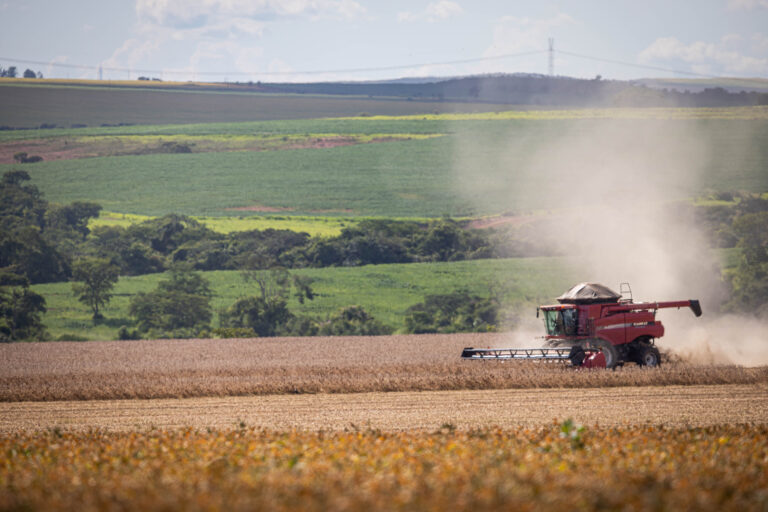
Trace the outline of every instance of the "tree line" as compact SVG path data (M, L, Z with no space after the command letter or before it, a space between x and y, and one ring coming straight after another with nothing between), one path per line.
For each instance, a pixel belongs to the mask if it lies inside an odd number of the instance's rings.
M77 201L67 205L48 204L25 170L8 171L0 181L0 219L4 230L0 237L0 270L25 275L32 284L71 280L73 276L73 265L78 259L95 258L107 260L116 267L119 275L133 276L167 271L175 264L185 264L194 270L259 270L279 267L289 269L393 263L440 262L547 254L546 250L514 241L498 230L467 229L464 223L449 219L422 222L385 220L365 220L333 237L313 237L306 233L274 229L241 231L224 234L215 232L191 217L172 214L128 226L99 226L89 229L89 221L99 215L102 206L92 202Z
M241 298L219 312L219 327L213 328L211 324L213 313L210 303L212 295L210 284L204 276L186 266L176 265L169 271L168 278L159 282L155 290L134 296L130 304L130 314L136 320L133 328L122 327L119 332L119 339L157 338L310 336L371 335L389 334L394 330L375 318L360 305L345 306L324 318L297 314L288 308L288 298L292 293L301 302L314 299L311 280L292 274L285 269L276 269L244 272L244 279L257 283L259 293ZM409 333L489 332L498 329L500 303L497 297L481 297L464 290L457 290L451 293L426 296L424 302L408 308L402 331Z
M8 68L4 68L0 66L0 77L5 78L16 78L18 75L18 70L16 66L9 66ZM42 79L44 75L39 71L36 72L28 68L22 74L23 78L33 78Z

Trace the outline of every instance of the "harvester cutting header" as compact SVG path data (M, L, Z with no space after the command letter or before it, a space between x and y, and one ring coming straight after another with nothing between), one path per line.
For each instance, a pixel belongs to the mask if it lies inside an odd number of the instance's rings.
M570 361L573 366L613 368L626 362L633 362L643 366L654 367L660 365L660 355L654 341L664 335L664 326L655 317L657 309L689 307L698 318L702 312L699 300L685 300L661 302L633 302L629 285L622 282L621 290L628 298L600 284L594 283L580 283L556 299L560 304L537 307L537 315L542 314L546 331L544 347L524 349L517 348L495 349L464 348L462 359L510 359L563 360Z

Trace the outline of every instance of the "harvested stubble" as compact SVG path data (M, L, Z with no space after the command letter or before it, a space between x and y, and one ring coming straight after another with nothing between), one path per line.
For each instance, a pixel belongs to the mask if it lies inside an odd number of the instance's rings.
M208 431L158 430L118 434L97 432L78 434L57 432L0 436L0 450L4 455L0 470L0 509L7 510L239 510L537 510L765 510L768 505L768 427L738 426L670 429L662 427L579 428L567 421L532 430L487 429L457 432L450 424L435 432L384 433L370 430L342 432L274 432L246 428Z
M499 346L505 343L504 335L460 334L447 335L264 339L242 340L172 340L74 343L31 343L0 346L0 401L28 401L228 396L295 393L331 393L522 388L566 388L620 386L726 384L768 383L768 367L746 368L731 366L695 366L678 363L651 370L630 365L616 371L580 371L561 364L515 363L461 361L459 355L463 346Z
M768 425L768 385L680 386L645 386L616 388L520 389L338 394L304 394L140 400L112 400L0 403L0 432L63 430L85 432L95 429L121 432L142 431L149 428L176 429L189 428L203 429L229 428L241 424L253 425L272 430L343 431L356 424L385 431L431 431L448 422L463 430L493 426L505 428L531 428L548 424L555 418L571 418L583 424L610 426L659 425L683 427L743 424Z

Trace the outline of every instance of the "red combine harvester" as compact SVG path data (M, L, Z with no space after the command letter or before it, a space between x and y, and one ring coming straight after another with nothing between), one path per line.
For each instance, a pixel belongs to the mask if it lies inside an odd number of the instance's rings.
M497 349L465 348L462 353L462 359L501 360L513 359L569 361L573 366L591 368L613 368L626 362L634 362L642 366L655 367L660 365L660 355L654 340L664 335L664 326L654 318L658 309L689 307L698 318L703 313L698 300L634 303L628 283L621 284L622 295L602 285L594 283L580 283L558 298L559 305L540 306L537 310L537 318L542 312L546 331L544 347L524 349L517 348ZM623 298L623 294L627 294L630 298Z

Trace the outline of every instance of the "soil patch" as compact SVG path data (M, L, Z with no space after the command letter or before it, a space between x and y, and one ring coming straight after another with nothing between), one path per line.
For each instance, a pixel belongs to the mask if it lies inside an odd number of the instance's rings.
M227 208L224 210L231 211L244 211L255 212L272 213L287 212L294 211L294 208L280 207L272 207L260 205L251 205L253 206L235 207Z
M469 228L476 229L482 229L493 228L503 226L519 226L524 224L533 218L530 216L499 216L497 217L489 217L472 220L468 225Z
M257 137L210 138L202 137L174 138L169 142L170 138L156 137L56 137L0 143L0 164L14 163L13 155L20 152L40 156L46 161L97 157L159 154L246 151L257 151L303 149L325 149L358 144L392 142L411 139L408 137L382 137L367 139L345 135L346 136L294 137Z

